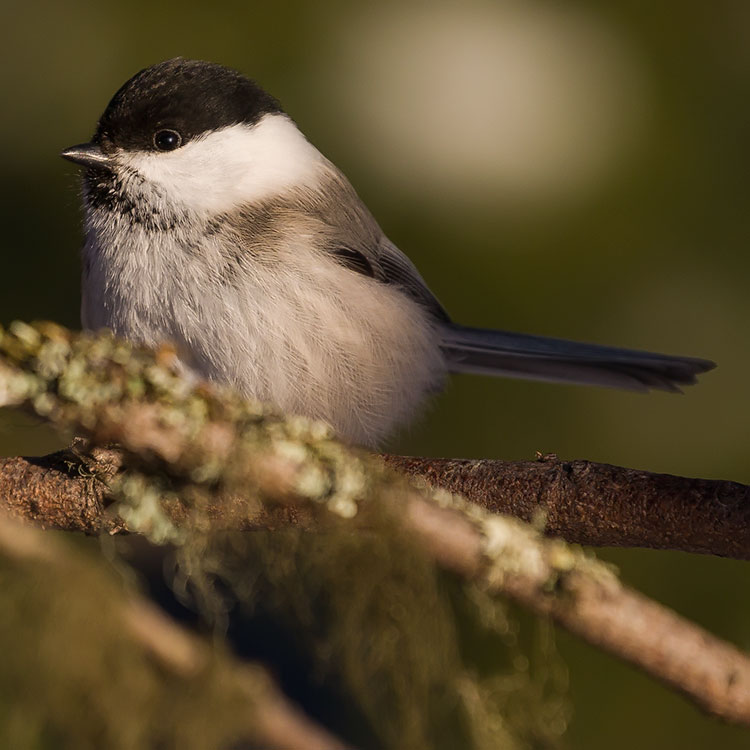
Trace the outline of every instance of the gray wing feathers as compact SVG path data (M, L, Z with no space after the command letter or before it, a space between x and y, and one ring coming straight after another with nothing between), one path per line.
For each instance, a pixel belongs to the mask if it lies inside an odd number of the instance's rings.
M379 243L376 258L377 266L380 272L380 280L400 287L411 297L431 313L433 317L444 323L450 323L450 318L441 304L429 288L417 269L407 256L384 236Z
M694 384L697 375L713 368L715 364L708 360L659 354L515 333L465 327L452 324L443 329L442 348L450 371L496 375L553 382L598 385L640 391L655 389L679 392L680 386Z

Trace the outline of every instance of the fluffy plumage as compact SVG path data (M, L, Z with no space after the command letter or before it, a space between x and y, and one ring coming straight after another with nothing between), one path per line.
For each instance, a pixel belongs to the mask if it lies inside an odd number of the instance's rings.
M676 389L713 365L709 362L456 326L411 263L386 237L344 176L306 140L275 100L254 83L220 65L176 59L142 71L118 91L102 117L92 142L63 154L89 167L84 180L85 230L82 319L86 328L109 327L119 335L153 345L167 338L175 343L184 367L196 375L231 384L245 394L275 404L280 410L326 420L345 438L373 447L412 415L428 394L440 388L449 369L641 389ZM166 128L178 134L180 147L161 152L155 134Z
M253 127L238 123L168 154L119 152L114 169L90 172L85 183L86 222L82 315L85 328L107 327L127 338L153 344L168 339L176 344L183 366L202 377L231 384L247 395L276 404L283 412L303 414L330 422L343 437L371 446L411 417L426 393L440 388L445 372L436 321L429 310L395 284L384 283L385 273L374 260L377 276L353 271L336 251L347 246L376 254L381 241L384 255L394 251L347 181L306 141L286 115L268 114ZM210 174L212 190L200 189Z

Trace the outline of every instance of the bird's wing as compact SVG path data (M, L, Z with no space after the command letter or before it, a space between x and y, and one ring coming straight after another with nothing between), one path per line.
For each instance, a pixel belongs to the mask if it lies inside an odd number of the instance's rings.
M361 243L350 243L345 246L338 244L333 245L327 249L334 259L341 264L354 271L373 278L379 282L396 286L424 308L440 323L450 323L450 316L429 288L417 269L407 256L383 235L378 241Z

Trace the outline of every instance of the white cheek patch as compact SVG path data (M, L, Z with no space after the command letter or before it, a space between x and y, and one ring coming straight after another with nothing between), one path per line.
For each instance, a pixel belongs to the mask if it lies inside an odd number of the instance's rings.
M121 153L119 157L122 164L137 171L145 180L159 186L170 199L196 211L211 214L223 213L243 204L261 201L278 196L293 187L314 186L324 158L306 139L291 120L284 114L269 114L253 125L238 124L213 132L171 152L153 152Z

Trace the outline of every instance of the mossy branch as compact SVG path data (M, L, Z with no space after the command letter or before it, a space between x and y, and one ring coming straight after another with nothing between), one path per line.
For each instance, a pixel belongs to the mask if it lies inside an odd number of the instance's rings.
M624 587L608 569L558 540L545 540L534 528L515 519L497 515L447 492L409 483L375 457L337 442L325 426L297 418L281 418L257 404L245 402L230 392L203 385L193 388L170 366L171 356L167 350L154 354L105 336L74 335L50 324L16 324L0 338L0 402L28 407L61 428L86 433L93 445L119 444L129 470L115 476L112 485L120 513L131 526L157 539L179 538L181 520L194 519L197 508L203 523L217 515L243 528L265 523L267 508L281 507L293 519L300 513L309 524L336 518L339 523L366 526L373 513L388 512L439 564L550 617L587 641L638 666L717 716L750 725L750 657L671 612ZM270 523L279 522L272 509Z

